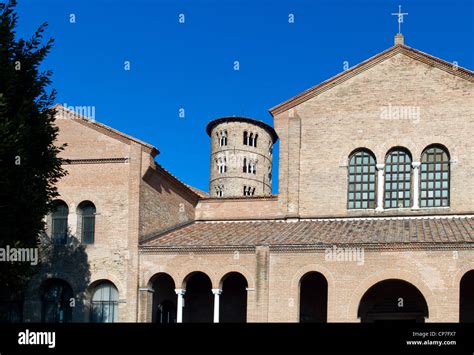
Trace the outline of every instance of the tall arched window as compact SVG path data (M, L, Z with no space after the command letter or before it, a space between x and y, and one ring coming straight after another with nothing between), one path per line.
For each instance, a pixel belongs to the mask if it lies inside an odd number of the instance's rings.
M226 157L221 157L217 158L217 165L218 173L221 174L227 172L227 162Z
M256 162L251 160L249 163L249 168L248 172L251 173L256 174Z
M91 313L90 318L91 322L102 323L110 323L118 321L118 291L116 288L111 282L106 281L102 282L95 287L92 292L91 303Z
M408 150L401 148L397 148L392 150L387 154L385 162L385 189L384 208L407 208L411 206L411 164L412 160Z
M79 204L77 211L78 217L78 222L77 231L81 241L84 244L93 244L95 237L95 220L96 210L95 206L92 202L88 201L84 201Z
M243 136L243 145L248 145L248 132L246 131L244 131Z
M349 157L348 172L348 209L368 209L375 208L375 178L376 174L375 170L376 166L375 158L371 152L367 150L358 150Z
M217 132L217 137L219 141L219 145L220 147L225 146L227 146L227 131L225 130L218 133Z
M50 279L45 281L41 288L42 308L42 322L51 323L61 323L70 322L72 318L72 311L71 304L73 297L73 293L71 287L66 281L59 279Z
M51 236L53 243L58 244L66 244L67 240L68 222L68 207L64 201L57 200L53 202L53 208L51 216Z
M450 158L447 149L440 146L432 146L425 149L421 157L421 171L420 194L420 207L446 207L450 205Z
M222 146L227 146L227 132L225 129L222 133Z

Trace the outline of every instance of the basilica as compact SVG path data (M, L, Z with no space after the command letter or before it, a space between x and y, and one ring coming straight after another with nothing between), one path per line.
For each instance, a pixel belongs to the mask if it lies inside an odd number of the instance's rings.
M393 46L270 109L274 125L269 125L256 118L233 116L214 118L201 131L209 135L210 153L209 192L204 192L188 185L157 162L158 148L93 120L88 119L60 105L55 105L59 144L68 143L61 155L68 174L58 182L59 197L54 202L54 211L45 217L52 258L32 279L17 306L9 309L23 322L369 322L392 321L434 322L474 322L474 72L406 45L404 37L398 33ZM273 147L279 141L279 171L273 171ZM272 179L278 179L279 193L272 194Z

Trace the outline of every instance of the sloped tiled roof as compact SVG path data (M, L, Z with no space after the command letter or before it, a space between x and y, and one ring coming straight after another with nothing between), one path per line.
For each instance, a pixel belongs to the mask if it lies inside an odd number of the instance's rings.
M295 222L280 221L208 222L195 222L149 239L142 243L142 248L157 248L216 247L249 246L265 245L274 246L300 246L344 244L423 244L471 243L474 248L474 216L438 216L436 217L405 217L383 218L353 218L302 220Z

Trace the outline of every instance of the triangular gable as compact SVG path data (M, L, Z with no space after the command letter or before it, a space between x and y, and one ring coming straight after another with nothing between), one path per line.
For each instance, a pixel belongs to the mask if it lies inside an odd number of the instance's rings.
M270 109L269 112L275 116L296 106L328 90L370 68L400 53L431 66L435 67L456 76L460 77L469 81L474 82L474 73L467 69L457 66L456 68L453 64L402 44L398 44L392 47L337 75L301 93Z
M70 119L87 127L91 128L100 133L104 134L121 142L128 144L130 144L132 141L139 144L144 147L145 151L150 154L154 157L159 154L158 149L151 145L126 134L110 127L92 120L64 107L62 104L57 104L52 107L60 118L66 117Z

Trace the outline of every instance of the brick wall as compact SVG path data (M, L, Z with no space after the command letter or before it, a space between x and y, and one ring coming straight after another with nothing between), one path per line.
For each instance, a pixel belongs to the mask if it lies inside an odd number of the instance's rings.
M280 138L280 166L279 177L282 208L290 215L297 213L301 216L329 215L340 216L352 214L346 209L347 199L347 164L349 155L355 148L364 147L370 149L375 155L378 163L383 163L388 149L397 146L406 147L411 153L414 161L419 161L423 149L431 143L440 143L447 147L451 155L451 208L422 210L418 213L473 212L474 188L474 163L471 133L474 129L474 97L473 82L413 59L403 54L397 54L358 74L311 99L275 116L275 128ZM420 108L419 120L401 119L381 119L381 108L389 106L411 106ZM388 211L384 213L404 213L400 211Z
M365 250L363 264L359 265L354 261L326 261L324 250L316 251L273 251L262 245L251 251L239 252L239 259L235 259L235 251L231 250L217 253L201 252L167 252L141 253L141 269L140 282L142 287L151 287L148 282L157 273L168 273L174 280L177 288L181 288L186 277L193 271L202 271L211 278L213 288L218 288L223 277L230 271L239 272L246 277L249 285L248 298L247 320L251 322L299 322L299 304L300 280L307 272L314 271L322 273L328 282L328 322L359 322L357 312L360 301L365 292L379 281L390 279L400 279L409 282L421 292L427 303L429 314L427 322L459 322L459 287L462 276L468 271L474 269L474 251L462 249L428 251L424 250ZM143 310L144 317L149 310Z
M258 198L221 199L218 198L210 199L201 199L196 207L195 214L196 220L215 220L238 219L265 219L278 218L283 216L280 212L280 210L277 197L267 197L263 198Z

